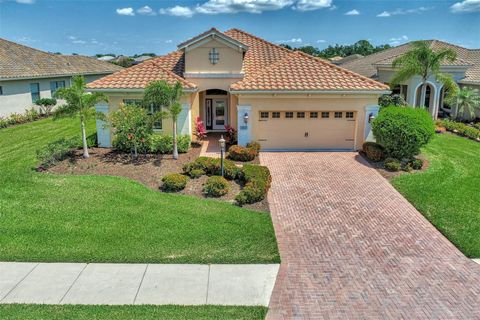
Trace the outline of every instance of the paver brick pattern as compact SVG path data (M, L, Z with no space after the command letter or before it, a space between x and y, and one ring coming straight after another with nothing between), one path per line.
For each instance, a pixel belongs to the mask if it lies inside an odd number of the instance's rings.
M467 258L456 248L358 154L352 152L338 153L333 152L317 153L270 153L262 152L260 158L262 164L270 168L274 180L268 197L282 262L271 300L267 319L480 319L480 266Z

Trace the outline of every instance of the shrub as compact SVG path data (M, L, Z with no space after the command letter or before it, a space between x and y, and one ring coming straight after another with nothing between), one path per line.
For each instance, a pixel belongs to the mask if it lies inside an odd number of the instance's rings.
M372 123L372 127L373 133L378 143L384 147L387 155L391 157L399 159L408 158L412 158L420 152L420 148L427 144L434 134L434 123L428 112L422 109L414 108L398 108L386 108L381 111L376 119Z
M237 195L235 199L239 205L254 203L260 201L264 199L270 187L271 181L271 176L269 171L267 167L263 166L247 164L243 166L243 178L245 185L241 192Z
M197 138L198 141L200 141L204 140L207 136L207 132L205 126L203 122L199 116L198 115L195 119L195 134Z
M151 152L156 153L164 154L168 154L173 152L173 136L170 134L157 134L155 133L149 136L148 143L148 147ZM177 147L179 153L184 153L188 152L190 145L190 137L187 135L177 136Z
M224 125L224 127L227 133L226 134L226 139L229 144L234 144L237 140L237 130L233 127L229 125Z
M7 118L3 117L0 116L0 128L5 128L9 125L8 122Z
M162 178L163 185L162 186L162 190L169 192L176 192L180 191L184 189L188 181L188 177L184 175L176 173L172 173L167 175Z
M406 172L411 172L413 169L411 165L411 163L407 163L409 162L405 163L401 165L401 169Z
M369 159L376 162L381 161L385 158L385 153L384 148L380 145L374 142L365 142L362 147L362 149L367 157Z
M384 94L386 95L382 95L379 99L379 104L381 107L396 106L406 106L407 104L405 100L402 95L396 94L388 95L390 94Z
M240 161L245 162L254 160L257 155L258 154L256 150L252 148L244 147L238 145L234 145L229 148L228 153L228 158L235 161Z
M396 159L392 158L387 158L384 162L384 167L389 171L397 172L398 171L402 168L402 165L400 161Z
M221 175L221 160L218 158L203 157L199 157L193 162L185 164L183 167L183 172L189 175L192 170L199 169L203 170L206 174L211 175ZM224 174L225 178L231 180L239 178L240 179L242 174L242 170L236 166L233 162L228 160L224 160Z
M447 130L469 138L474 139L480 138L480 130L473 126L470 126L461 122L458 122L446 119L441 122L441 125L445 127Z
M68 156L72 154L74 150L78 147L79 143L78 138L65 139L63 138L50 143L44 148L37 150L36 153L37 158L40 162L42 167L47 168L54 165L58 162L64 160Z
M261 149L261 145L257 142L253 141L255 142L251 142L247 144L247 148L250 148L254 150L258 153L259 153Z
M33 108L27 109L25 111L25 116L27 120L27 121L31 122L36 120L40 118L40 114L39 113L36 109L32 107Z
M413 169L416 170L421 170L423 166L423 160L419 159L415 159L413 160L412 160L410 164Z
M224 178L220 176L212 176L207 179L207 180L204 186L203 190L206 195L214 197L219 197L224 195L228 193L229 189L229 185L227 180Z
M202 169L194 169L189 172L189 176L194 179L201 177L201 176L206 174L205 173Z
M53 108L57 103L57 100L53 98L42 98L35 101L35 104L39 106L42 113L46 115L50 115Z

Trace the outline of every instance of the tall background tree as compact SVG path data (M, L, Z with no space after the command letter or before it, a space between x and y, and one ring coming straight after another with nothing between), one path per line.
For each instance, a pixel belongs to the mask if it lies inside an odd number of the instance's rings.
M169 116L172 120L173 130L172 134L173 136L173 158L178 160L177 133L177 120L182 108L179 101L183 93L182 85L178 82L171 86L167 82L162 80L163 81L155 81L150 83L145 90L144 97L144 104L148 106L153 106L159 109L163 107L167 108Z
M416 41L412 43L412 48L394 60L392 64L393 68L398 69L391 80L391 87L395 86L415 76L421 76L421 87L420 106L424 106L426 97L427 80L432 76L438 81L443 83L447 97L455 95L458 91L458 87L452 78L448 74L440 73L440 68L443 61L453 62L456 58L456 52L451 49L443 48L435 51L431 49L428 43L424 41Z
M345 57L354 54L368 55L391 48L391 46L387 44L380 45L376 46L372 45L369 41L365 40L360 40L355 43L351 45L341 45L337 44L333 46L331 44L326 48L322 50L310 45L307 46L293 47L287 44L280 44L280 46L284 47L291 50L296 50L304 52L311 55L329 59L336 56Z
M85 79L81 76L74 76L72 79L72 85L68 88L61 88L56 91L55 98L64 99L67 103L55 109L54 116L54 120L63 117L74 117L79 116L81 126L81 130L83 149L83 157L88 159L89 155L87 141L86 137L85 124L87 120L95 116L95 110L94 105L102 101L108 101L108 98L104 94L96 92L90 93L85 92L86 86Z
M474 89L469 87L464 87L459 89L456 95L454 95L448 98L447 102L451 105L456 107L454 114L454 117L458 118L462 120L469 121L473 120L476 116L476 111L480 109L480 97L478 89Z

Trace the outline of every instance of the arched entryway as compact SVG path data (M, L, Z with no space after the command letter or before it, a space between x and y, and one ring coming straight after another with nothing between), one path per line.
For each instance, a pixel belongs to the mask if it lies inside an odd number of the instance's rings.
M420 107L418 106L422 106L424 107L432 114L433 109L435 106L435 89L433 85L427 82L426 87L425 99L423 103L423 105L421 99L422 85L419 85L416 90L416 100L415 106Z
M200 107L201 117L207 130L215 132L226 131L225 126L231 124L230 117L231 112L230 109L231 102L230 99L230 95L227 91L220 89L208 89L200 92L201 109Z

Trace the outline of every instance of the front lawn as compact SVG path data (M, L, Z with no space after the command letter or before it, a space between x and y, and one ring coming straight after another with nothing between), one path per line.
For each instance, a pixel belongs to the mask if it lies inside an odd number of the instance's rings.
M128 320L132 319L141 320L165 319L172 320L185 320L189 319L204 320L218 319L229 320L247 320L264 319L267 311L266 307L233 307L211 306L174 306L170 305L162 306L153 306L149 305L141 306L99 306L77 305L36 305L15 304L11 305L0 305L0 314L2 320L38 319L51 320L109 320L113 319L120 320Z
M412 174L404 174L394 178L392 183L416 208L468 257L475 258L480 257L480 143L450 134L438 135L424 148L423 152L430 163L430 167L425 172Z
M66 119L57 121L47 119L0 130L0 261L125 262L166 263L266 263L279 262L279 256L271 220L269 214L247 210L214 200L205 200L187 196L161 193L125 178L95 175L86 176L60 175L48 173L38 173L33 170L37 165L35 150L61 137L69 138L77 135L79 131L79 120ZM91 133L94 129L94 123L90 123L88 128Z

